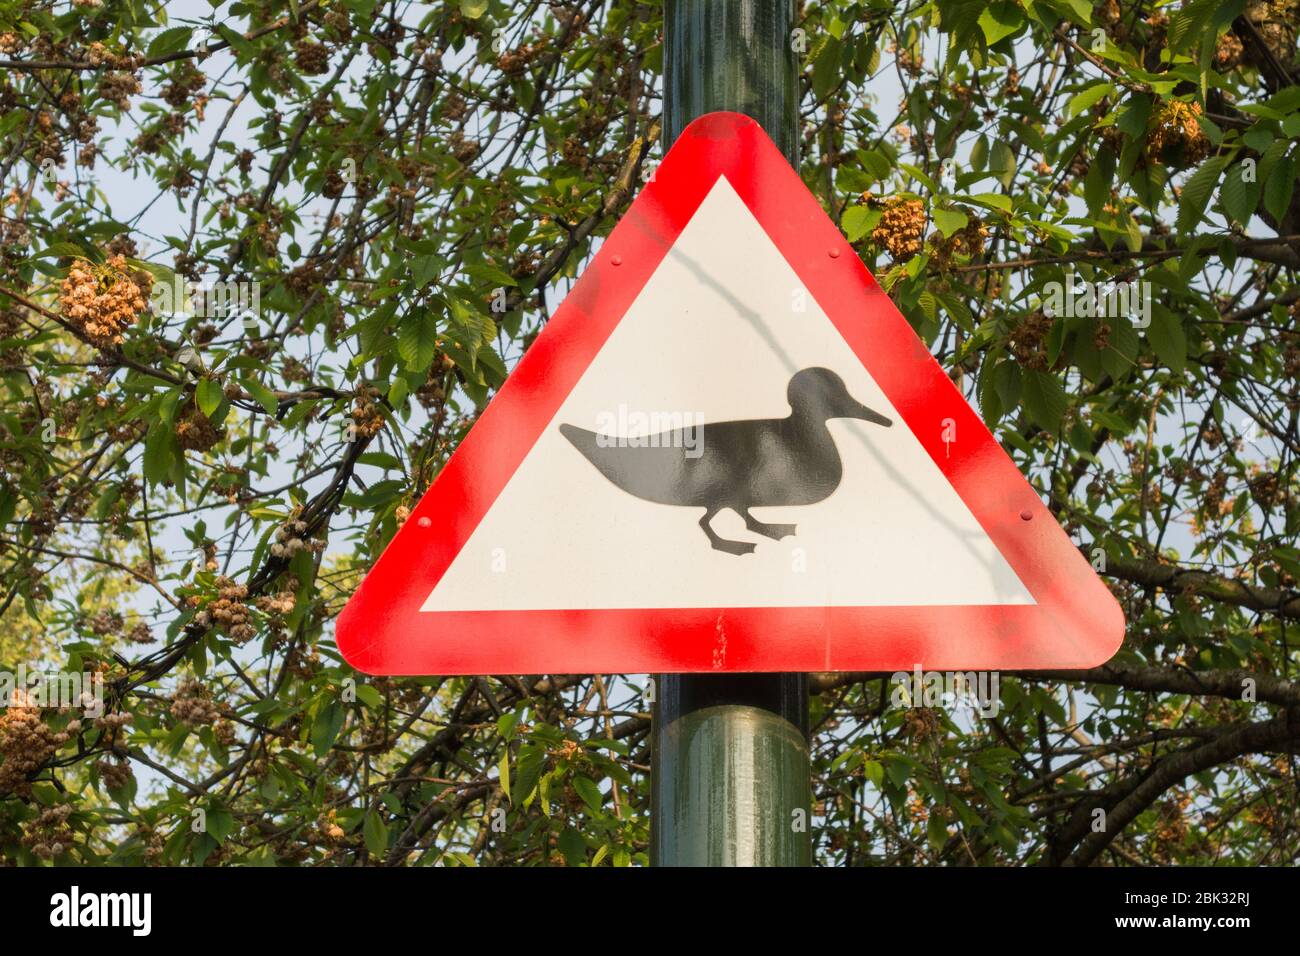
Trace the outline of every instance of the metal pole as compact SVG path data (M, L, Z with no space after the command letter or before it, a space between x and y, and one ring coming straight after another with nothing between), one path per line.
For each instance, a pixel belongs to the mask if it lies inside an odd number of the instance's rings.
M656 681L652 739L652 792L650 854L652 866L706 865L807 866L811 861L807 675L801 674L741 674L733 675L660 675ZM798 77L793 48L794 0L666 0L664 35L664 143L671 144L691 119L718 109L742 112L758 120L793 166L798 163Z

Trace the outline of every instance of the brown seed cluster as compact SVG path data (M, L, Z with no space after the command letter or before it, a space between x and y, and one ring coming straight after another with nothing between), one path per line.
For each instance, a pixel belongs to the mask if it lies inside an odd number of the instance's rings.
M224 436L224 429L217 428L198 406L196 401L191 399L184 407L175 425L175 433L178 443L183 450L205 452L220 442Z
M885 201L881 219L871 233L871 240L878 247L884 247L895 261L904 261L921 250L921 239L925 225L925 215L923 203L918 199L909 199L899 197Z
M345 838L345 832L336 821L336 811L332 808L318 821L318 827L322 840L328 844L334 844Z
M217 626L238 643L245 643L258 633L252 623L251 611L244 602L247 597L247 588L226 577L219 577L216 582L218 589L218 597L209 602L207 606L196 614L195 621L203 627Z
M1285 499L1284 488L1276 471L1264 470L1255 465L1253 476L1247 480L1247 486L1252 499L1263 509L1267 511L1280 505Z
M1202 506L1202 512L1212 521L1217 520L1231 512L1235 499L1230 499L1226 497L1227 485L1227 475L1220 471L1214 475L1201 496Z
M1292 380L1300 377L1300 336L1295 333L1284 333L1282 337L1283 341L1283 368L1286 376ZM1295 310L1293 306L1292 315L1295 316Z
M909 736L919 739L926 739L936 735L940 728L940 722L937 710L927 707L909 707L904 715L903 728Z
M304 39L295 43L295 62L301 72L306 75L320 75L329 71L329 49L324 45Z
M439 406L444 402L446 395L443 385L443 373L432 371L426 382L416 390L415 395L417 399L424 408L431 409Z
M1052 319L1040 311L1036 311L1024 316L1012 331L1009 342L1012 353L1021 366L1042 371L1046 370L1048 365L1045 345L1052 326Z
M583 169L589 165L590 157L590 149L588 143L577 136L570 136L564 140L561 146L561 155L565 162Z
M117 730L133 722L133 717L131 713L120 712L106 714L95 721L95 726L106 731L109 737L115 736Z
M125 111L130 109L130 97L141 93L141 84L135 73L124 71L107 72L100 82L98 92L101 99L114 103L120 110Z
M103 42L93 41L85 48L85 60L93 66L107 66L119 69L133 70L139 68L142 64L145 57L128 54L118 54L109 49Z
M1161 158L1167 150L1181 148L1183 164L1195 165L1207 156L1211 147L1197 119L1201 112L1200 104L1171 100L1163 107L1147 137L1147 154L1153 160Z
M39 857L46 859L50 859L67 851L71 847L73 832L67 821L73 809L71 804L63 804L46 809L26 825L21 843Z
M548 748L547 753L554 761L572 761L583 755L583 748L576 740L565 739L556 748Z
M108 636L117 634L122 629L124 622L122 615L117 610L105 610L95 614L89 621L90 630L97 636Z
M281 376L287 383L309 383L312 377L310 369L299 359L292 355L284 359L281 368Z
M29 796L31 792L28 776L42 766L58 749L69 741L81 728L80 721L72 720L63 731L55 731L42 719L40 706L29 705L23 692L16 690L9 704L0 717L0 794L12 793L24 797Z
M547 45L547 39L543 38L536 42L523 44L515 50L503 52L498 56L497 65L502 72L508 75L516 75L523 72L543 51Z
M1247 0L1244 15L1254 25L1255 30L1262 42L1263 49L1257 44L1251 44L1243 53L1243 61L1258 67L1270 66L1270 60L1274 59L1286 66L1294 62L1299 2L1295 0Z
M370 438L382 429L385 421L378 400L380 393L379 389L372 386L367 386L358 390L353 406L352 416L356 436L360 438Z
M979 255L984 249L990 230L979 220L971 220L966 226L945 238L937 233L930 240L932 258L937 269L944 270L957 256L972 257Z
M313 263L307 262L293 268L286 278L286 286L300 298L306 300L325 280L325 276L321 269Z
M109 790L118 790L128 785L134 778L133 770L129 761L104 759L96 762L95 767L101 779Z
M922 74L924 68L922 59L914 47L901 47L897 42L892 42L887 46L887 51L895 55L898 65L911 76L918 77Z
M1094 348L1098 351L1103 351L1109 347L1112 327L1103 320L1097 320L1094 328L1093 337Z
M447 138L453 155L461 164L468 164L480 153L481 145L476 141L467 139L461 130L456 130Z
M348 11L340 6L333 6L322 16L322 21L331 36L345 42L351 38L353 30Z
M304 550L319 551L324 550L325 542L312 539L307 535L308 527L307 523L299 519L293 519L281 526L277 532L276 539L271 546L271 551L274 556L291 559L300 551Z
M162 92L162 99L177 110L187 106L198 91L202 90L206 82L205 74L187 59L173 74L169 82Z
M176 720L190 729L194 729L214 722L220 718L221 712L219 708L212 700L210 691L195 679L186 679L178 687L172 698L170 713Z
M1242 42L1233 32L1229 31L1220 36L1217 41L1214 57L1214 63L1215 69L1223 72L1231 69L1238 65L1241 61L1244 48Z
M147 297L152 287L152 277L145 273L129 271L124 256L114 255L102 267L81 259L75 260L62 284L59 303L62 314L93 344L101 348L111 348L123 342L123 330L132 325L147 307Z
M335 169L331 168L326 173L324 182L322 186L322 194L329 198L338 198L344 193L347 183L339 171Z

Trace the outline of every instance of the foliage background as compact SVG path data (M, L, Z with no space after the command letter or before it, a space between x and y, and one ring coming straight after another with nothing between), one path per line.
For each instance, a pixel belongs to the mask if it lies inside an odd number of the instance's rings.
M350 671L333 647L332 618L636 190L658 147L662 8L627 0L181 4L0 2L0 664L105 674L110 714L98 721L51 709L9 707L0 717L0 847L6 862L134 864L621 864L645 862L649 719L638 675L377 680ZM1298 854L1295 756L1300 730L1295 648L1300 390L1297 12L1296 1L877 0L800 4L804 177L931 347L1109 581L1131 622L1121 654L1088 674L1003 675L1001 715L976 722L944 709L894 709L884 675L814 675L815 834L818 859L829 864L1293 864ZM135 272L141 288L175 278L261 283L257 319L129 310L105 330L79 314L125 301ZM1043 315L1042 287L1070 276L1152 283L1153 323Z

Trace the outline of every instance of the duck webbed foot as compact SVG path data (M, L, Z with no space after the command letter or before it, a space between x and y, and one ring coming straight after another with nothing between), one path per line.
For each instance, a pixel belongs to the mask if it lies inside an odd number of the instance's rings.
M752 543L740 542L722 538L713 531L710 524L712 518L717 513L717 509L707 511L698 523L708 537L712 547L716 550L735 555L741 555L753 553L756 546Z
M745 519L747 530L777 540L796 534L796 524L770 524L762 522L753 517L748 510L749 509L739 510L739 514Z

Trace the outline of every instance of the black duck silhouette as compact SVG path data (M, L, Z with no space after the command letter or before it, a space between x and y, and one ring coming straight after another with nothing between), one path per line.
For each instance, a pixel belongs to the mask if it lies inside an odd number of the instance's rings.
M744 519L748 530L777 540L795 534L796 525L761 523L749 513L752 507L812 505L834 493L842 478L842 462L826 423L833 418L855 418L889 428L893 422L853 399L841 378L831 370L816 367L801 370L792 377L786 390L792 413L787 418L720 422L648 436L634 445L565 423L558 426L562 434L613 484L637 498L661 504L705 508L699 523L714 549L736 555L753 553L755 544L724 539L713 531L710 521L720 511L730 508Z

